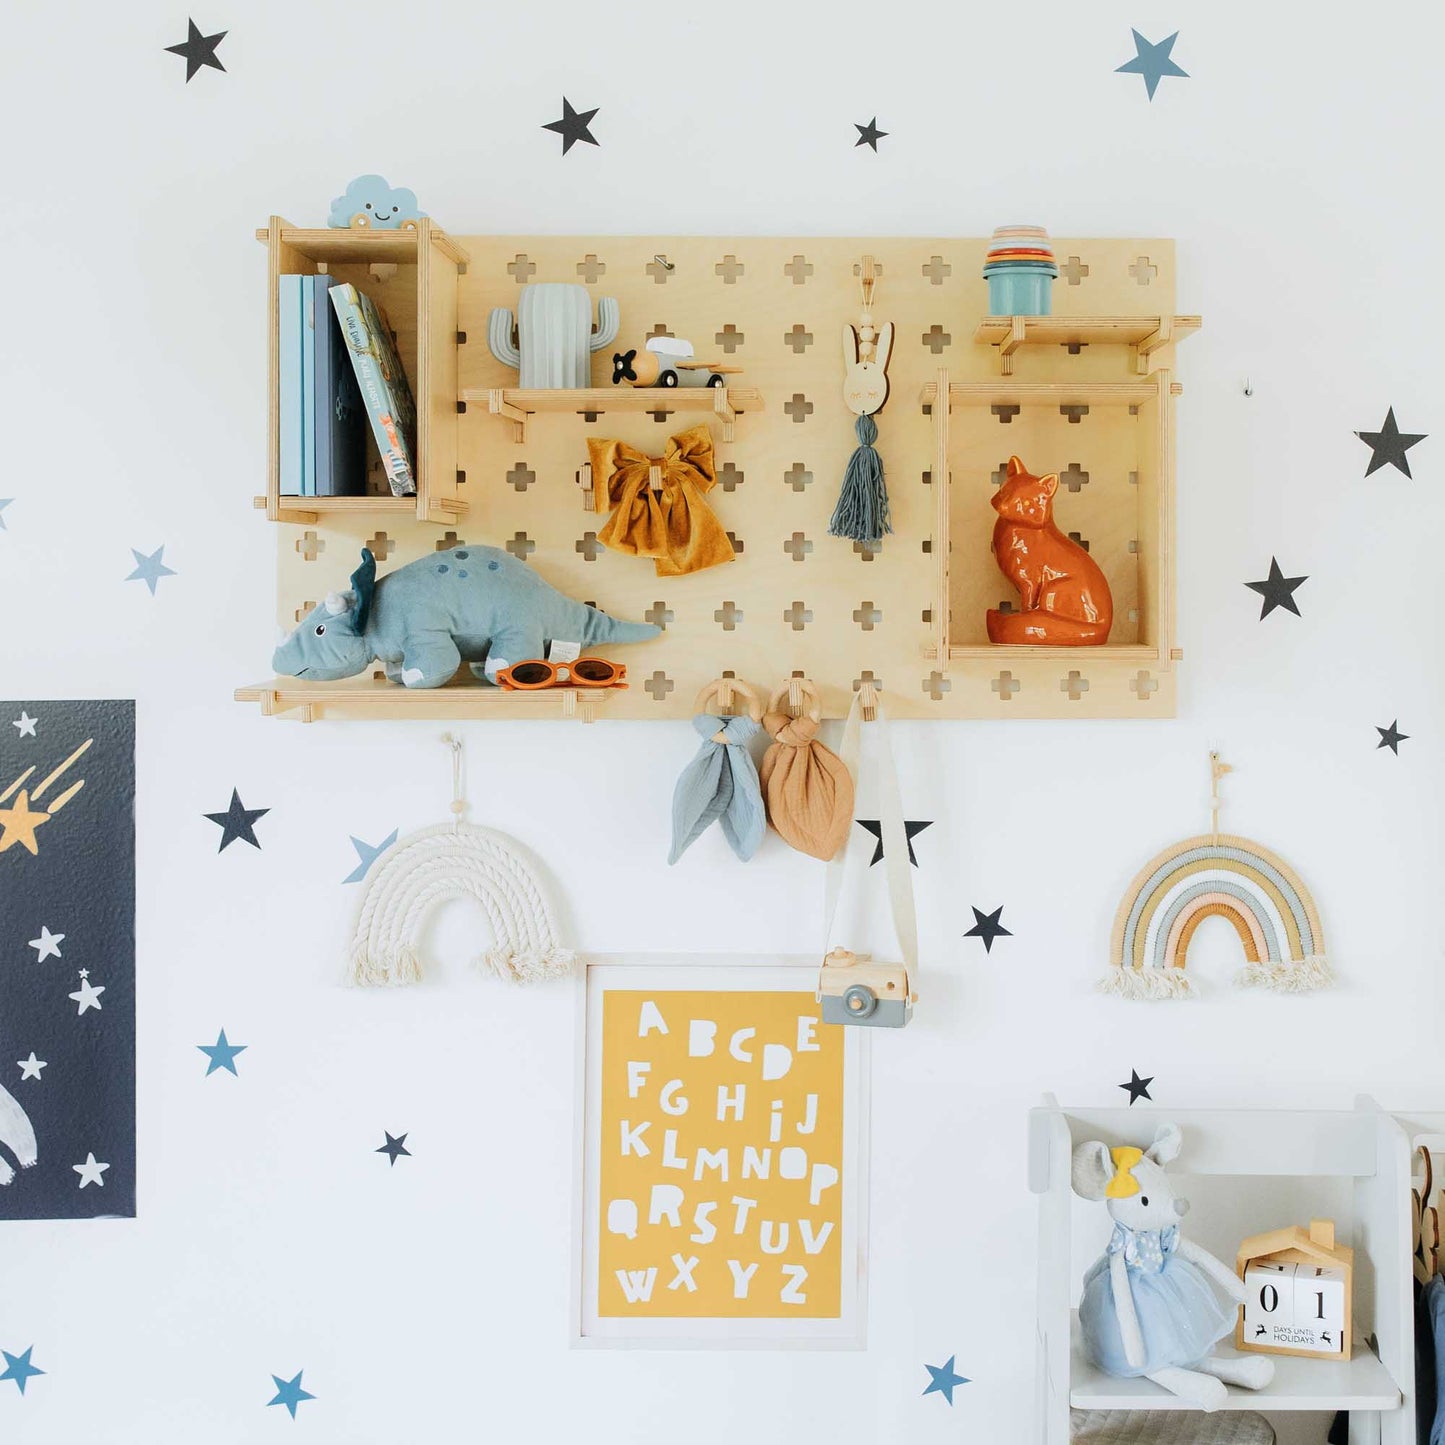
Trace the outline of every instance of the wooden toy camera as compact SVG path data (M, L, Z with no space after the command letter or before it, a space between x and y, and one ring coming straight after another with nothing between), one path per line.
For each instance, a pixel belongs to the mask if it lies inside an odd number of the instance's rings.
M902 965L872 963L870 955L857 955L845 949L834 949L827 954L821 964L816 997L822 1006L822 1018L825 1023L864 1025L878 1027L902 1027L910 1020L916 996L911 990L907 969Z

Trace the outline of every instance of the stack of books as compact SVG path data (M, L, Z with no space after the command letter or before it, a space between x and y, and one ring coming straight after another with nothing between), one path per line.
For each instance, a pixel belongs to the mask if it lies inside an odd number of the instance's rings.
M280 493L291 496L364 496L367 464L366 432L371 431L393 496L415 495L416 408L385 317L367 295L329 275L282 275L279 294L280 379Z

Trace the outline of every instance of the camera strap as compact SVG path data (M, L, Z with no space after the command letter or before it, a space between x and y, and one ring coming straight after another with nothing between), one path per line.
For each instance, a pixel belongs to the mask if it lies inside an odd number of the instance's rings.
M892 918L910 991L915 987L917 972L917 927L907 839L896 767L882 697L876 702L876 721L870 725L877 737L877 769L881 843ZM824 954L828 952L844 880L849 849L846 844L827 864L825 878ZM844 728L839 755L854 780L856 798L861 764L861 698L856 692Z

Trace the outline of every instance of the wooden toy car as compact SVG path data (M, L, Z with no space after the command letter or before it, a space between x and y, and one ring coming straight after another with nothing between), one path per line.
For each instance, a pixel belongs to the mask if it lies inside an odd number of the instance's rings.
M822 1018L825 1023L866 1025L877 1027L903 1027L909 1020L916 997L912 992L906 968L902 965L872 963L870 955L856 955L846 949L833 949L822 961L815 998L822 1004Z
M637 388L721 387L726 385L726 375L740 373L743 368L719 363L706 363L695 360L693 344L683 339L665 336L649 338L640 354L635 348L613 355L613 385L628 383Z

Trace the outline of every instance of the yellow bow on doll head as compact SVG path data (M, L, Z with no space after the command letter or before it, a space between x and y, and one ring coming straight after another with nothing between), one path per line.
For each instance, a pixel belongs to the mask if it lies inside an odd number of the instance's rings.
M1112 1199L1131 1197L1139 1192L1140 1184L1131 1171L1143 1159L1143 1151L1134 1146L1121 1146L1111 1149L1111 1155L1116 1172L1106 1187L1105 1197Z

